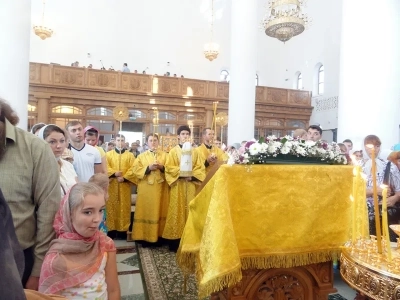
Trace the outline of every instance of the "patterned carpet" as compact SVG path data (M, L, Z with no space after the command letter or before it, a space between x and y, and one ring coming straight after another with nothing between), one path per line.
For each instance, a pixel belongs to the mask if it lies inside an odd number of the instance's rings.
M183 294L183 275L176 263L176 253L169 251L168 247L148 248L143 248L141 245L137 245L137 249L139 254L139 261L143 278L145 283L144 289L146 295L146 299L153 300L197 300L197 287L195 279L193 275L189 277L187 285L187 290L186 294ZM338 294L329 295L328 300L349 300Z

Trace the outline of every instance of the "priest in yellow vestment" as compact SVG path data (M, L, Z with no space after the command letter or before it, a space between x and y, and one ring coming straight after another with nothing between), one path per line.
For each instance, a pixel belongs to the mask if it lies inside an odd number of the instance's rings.
M182 172L181 167L182 147L185 141L190 141L190 128L187 126L180 126L177 131L179 142L180 144L171 149L167 157L167 161L165 167L165 177L170 187L170 198L169 205L165 227L162 237L169 240L179 241L183 231L188 213L188 204L195 197L196 187L196 183L201 183L205 177L205 171L204 164L197 152L192 149L189 154L191 155L191 175L187 171ZM171 248L175 251L179 243L173 243Z
M228 160L228 155L222 150L214 145L214 131L210 128L205 128L202 134L203 142L200 146L195 149L198 153L206 169L206 175L210 170L218 161L223 162Z
M131 185L138 183L133 171L134 158L133 154L123 148L125 144L125 136L118 134L116 137L116 148L113 150L106 153L108 171L108 175L110 179L109 192L109 198L106 204L107 226L108 230L111 231L116 230L122 232L128 231L130 225L131 215Z
M158 148L159 142L157 134L149 134L146 140L150 150L145 151L136 158L133 169L134 174L138 179L138 190L132 234L132 239L136 241L142 241L154 243L161 237L164 230L169 201L169 187L165 179L165 165L167 157L167 153Z

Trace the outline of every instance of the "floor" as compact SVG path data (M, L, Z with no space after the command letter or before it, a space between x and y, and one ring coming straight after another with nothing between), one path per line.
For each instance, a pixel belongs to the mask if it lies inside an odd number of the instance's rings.
M117 266L118 274L121 290L121 300L146 300L144 293L142 279L141 277L138 259L134 242L127 242L123 240L114 240L115 244L117 248Z
M123 240L114 240L117 248L117 264L119 280L121 288L121 300L145 300L145 297L138 259L134 242L127 242ZM334 286L338 291L339 294L348 300L353 300L355 296L355 291L348 286L341 278L338 270L335 270L334 275L335 280L334 282Z

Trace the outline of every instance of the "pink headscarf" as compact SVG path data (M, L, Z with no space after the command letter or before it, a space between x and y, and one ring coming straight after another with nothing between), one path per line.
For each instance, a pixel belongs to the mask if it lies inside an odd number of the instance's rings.
M53 226L57 235L57 239L53 240L47 253L44 260L41 271L39 285L39 292L46 294L55 294L67 288L71 288L87 281L98 271L102 261L105 252L114 252L116 249L113 240L108 237L103 233L98 230L91 238L86 238L78 234L73 227L71 219L71 214L69 202L69 193L66 194L60 204L60 208L56 214Z
M83 131L84 133L84 137L86 133L89 130L95 131L97 132L97 136L95 145L98 145L98 142L100 137L99 130L96 128L92 126L86 126Z

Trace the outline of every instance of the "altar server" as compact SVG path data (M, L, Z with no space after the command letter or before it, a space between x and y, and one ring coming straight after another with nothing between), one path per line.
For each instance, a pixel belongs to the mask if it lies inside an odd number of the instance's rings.
M134 224L132 234L132 239L153 243L157 242L162 235L165 226L165 222L169 203L169 187L165 179L165 165L167 157L167 153L157 148L159 147L158 134L149 134L146 139L147 144L150 149L139 155L135 161L133 171L138 180L138 192L135 210Z
M131 207L131 185L136 184L137 180L133 173L133 166L135 158L134 158L133 154L123 148L125 144L125 136L118 134L116 137L116 148L113 150L106 153L108 174L110 179L109 194L109 198L106 204L107 220L107 225L108 231L116 230L120 232L124 232L128 231L130 225Z
M177 131L179 144L170 150L165 167L165 178L170 187L170 199L165 228L162 236L166 239L174 241L170 243L171 250L176 250L179 244L179 240L182 235L188 213L188 206L190 201L194 198L196 190L196 185L205 179L205 167L198 153L191 148L190 137L190 128L187 126L180 126Z
M210 170L218 161L223 162L228 160L228 155L214 144L214 131L210 128L205 128L203 131L203 143L199 147L195 148L204 164L206 171L206 175Z

